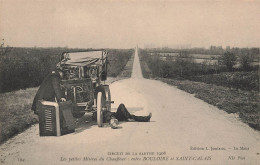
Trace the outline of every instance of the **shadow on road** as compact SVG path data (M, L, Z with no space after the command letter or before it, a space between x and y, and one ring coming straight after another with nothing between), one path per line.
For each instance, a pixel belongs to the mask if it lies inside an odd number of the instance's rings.
M76 127L75 132L76 134L81 132L92 127L93 125L97 125L97 122L92 120L92 113L86 113L84 116L78 119L77 119L76 123Z

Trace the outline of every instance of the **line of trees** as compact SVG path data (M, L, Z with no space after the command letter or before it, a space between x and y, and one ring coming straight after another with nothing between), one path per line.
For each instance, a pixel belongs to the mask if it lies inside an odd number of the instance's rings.
M228 51L221 55L220 58L218 60L219 63L224 66L230 71L234 70L234 66L238 63L240 64L240 69L242 69L244 71L249 71L255 68L249 64L253 61L254 61L253 57L248 53L250 52L243 52L245 53L238 55L240 56L234 55L236 54Z
M212 45L209 49L201 48L196 48L182 49L164 48L150 48L145 49L147 52L152 53L179 53L183 51L187 52L189 54L197 54L214 55L219 55L223 54L228 51L229 52L233 53L239 56L246 53L255 58L259 58L258 57L260 53L260 49L258 48L242 48L232 47L234 48L226 47L224 50L220 45L219 47L213 46Z
M217 73L225 71L246 71L257 70L259 66L258 65L254 66L250 64L253 60L254 62L253 56L248 53L250 52L245 52L244 54L236 55L234 53L227 51L218 57L213 57L210 59L206 59L201 63L197 63L195 62L195 58L186 51L184 50L179 52L179 53L180 54L175 57L170 56L170 55L165 57L167 58L164 60L161 59L160 53L156 53L152 56L150 56L150 52L148 53L147 51L143 50L143 54L147 57L146 58L150 60L150 63L154 63L152 67L153 68L158 68L154 70L157 76L160 72L163 76L172 75L168 72L175 71L175 76L177 71L179 76L182 77L186 75L189 76L190 74L195 75ZM235 67L235 66L239 66L240 67ZM210 61L213 60L213 62ZM154 61L156 62L151 62Z
M213 64L206 60L202 63L195 63L194 60L196 60L185 51L181 52L173 61L171 56L166 57L166 60L162 60L162 59L158 53L152 56L145 50L140 50L140 57L148 66L152 74L151 75L156 77L173 78L182 79L186 79L194 81L200 81L208 83L220 85L222 84L225 86L238 88L248 90L259 90L259 81L258 70L259 66L250 66L250 57L246 54L239 58L231 52L226 52L217 59L217 62L213 63ZM238 62L241 64L239 68L234 67Z
M3 46L0 50L1 50L0 59L0 93L8 92L16 90L39 86L47 74L51 72L56 66L59 60L60 55L64 52L86 51L94 49L80 49L58 48L18 48L16 47L12 48L8 48ZM133 53L133 50L116 50L110 49L108 51L109 55L110 65L108 69L108 76L117 76L125 65Z

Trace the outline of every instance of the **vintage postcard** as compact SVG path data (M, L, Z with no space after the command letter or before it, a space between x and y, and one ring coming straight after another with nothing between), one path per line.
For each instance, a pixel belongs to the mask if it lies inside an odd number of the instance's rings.
M212 165L237 164L260 165L259 67L260 45L260 0L139 0L114 0L0 0L0 154L0 164L31 165L59 164L63 165L100 164L207 164Z

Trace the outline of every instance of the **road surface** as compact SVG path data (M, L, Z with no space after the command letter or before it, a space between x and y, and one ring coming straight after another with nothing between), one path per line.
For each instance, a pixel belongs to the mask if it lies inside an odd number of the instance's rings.
M137 50L136 50L132 73L132 77L128 79L117 81L110 85L111 88L112 98L116 103L112 106L114 112L120 103L124 103L129 110L137 115L146 115L151 111L153 115L151 121L146 123L130 122L120 122L120 129L112 129L106 124L103 128L99 128L95 122L91 122L89 114L80 119L76 132L71 134L59 137L39 137L38 125L33 126L24 132L16 136L0 146L1 156L2 163L7 164L70 164L156 164L260 164L259 158L260 146L259 140L260 136L259 132L252 129L233 116L210 105L174 87L158 81L153 80L143 79L140 67Z

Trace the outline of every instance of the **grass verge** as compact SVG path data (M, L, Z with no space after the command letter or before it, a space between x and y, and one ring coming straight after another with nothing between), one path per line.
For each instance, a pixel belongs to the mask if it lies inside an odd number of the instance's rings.
M16 134L23 131L24 130L33 124L38 122L38 118L37 115L35 115L31 109L32 101L36 93L38 88L29 88L25 90L19 90L14 92L4 93L0 94L0 100L1 104L0 111L0 128L1 132L0 137L0 143L1 143Z
M133 55L134 51L133 49L127 49L123 50L117 49L119 50L113 49L108 51L109 66L108 69L108 76L115 77L116 77L124 70L126 65L130 59Z
M189 78L188 79L192 81L203 82L207 83L208 84L212 84L234 88L249 91L253 90L254 91L259 91L259 78L258 71L250 71L248 72L242 71L238 72L224 72L217 74L210 74L197 76L193 76Z

